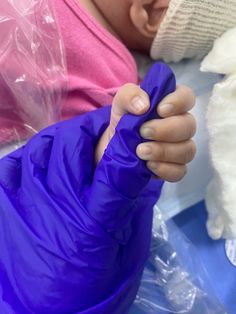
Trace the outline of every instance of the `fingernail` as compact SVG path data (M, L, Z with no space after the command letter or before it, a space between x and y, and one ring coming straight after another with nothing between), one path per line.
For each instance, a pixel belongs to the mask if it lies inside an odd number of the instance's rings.
M154 135L153 129L152 129L148 127L142 127L140 131L141 136L146 139L151 139Z
M146 102L145 101L142 97L138 96L137 96L133 98L131 102L131 105L134 107L135 111L139 112L146 108L147 106Z
M158 111L161 116L165 116L171 114L173 112L174 108L175 107L171 104L160 104L158 107Z
M141 158L146 158L150 155L152 151L150 146L145 144L140 144L137 149L138 156Z

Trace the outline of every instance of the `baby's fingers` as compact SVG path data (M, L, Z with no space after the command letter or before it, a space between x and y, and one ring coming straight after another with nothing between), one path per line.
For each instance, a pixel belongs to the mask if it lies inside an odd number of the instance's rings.
M163 119L154 119L144 123L141 128L140 131L141 136L145 139L158 141L170 143L178 142L182 142L191 139L194 135L196 131L196 123L195 119L192 114L187 113L182 115L173 116Z
M189 87L182 85L178 85L175 92L172 93L166 96L160 103L157 108L157 111L159 115L163 118L186 113L193 108L193 107L195 103L195 96L193 92Z
M184 164L188 163L192 161L196 153L196 146L194 142L190 140L178 143L175 143L149 142L140 144L137 148L137 154L140 159L148 161L154 161L171 163L180 164Z
M155 176L162 179L166 181L172 182L176 182L181 180L186 174L187 173L187 169L186 165L175 164L171 163L158 162L154 161L148 161L147 163L147 167L152 171Z

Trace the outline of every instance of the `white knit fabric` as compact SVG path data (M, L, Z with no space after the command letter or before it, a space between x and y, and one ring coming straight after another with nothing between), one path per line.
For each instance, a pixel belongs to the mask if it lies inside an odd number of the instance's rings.
M167 62L177 62L184 58L195 58L199 59L206 55L212 48L214 40L224 33L228 29L236 25L236 0L171 0L166 15L161 24L158 32L153 42L151 49L150 54L153 59L162 59Z

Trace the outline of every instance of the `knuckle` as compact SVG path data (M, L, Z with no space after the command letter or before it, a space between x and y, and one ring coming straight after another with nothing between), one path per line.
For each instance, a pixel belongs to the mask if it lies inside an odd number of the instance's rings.
M165 135L166 139L174 138L172 140L179 141L183 139L181 138L187 136L186 133L189 134L191 129L188 122L186 117L178 116L174 116L176 117L172 117L172 119L169 124L165 126ZM174 132L172 131L175 130ZM164 122L163 123L164 125Z
M174 178L174 182L177 182L183 179L187 173L187 168L184 164L184 166L178 166L178 170L177 170L175 175Z
M187 169L185 165L184 166L180 165L176 166L175 164L174 170L172 167L172 171L169 176L168 179L169 182L177 182L183 179L187 172Z
M170 139L175 138L179 139L178 138L180 132L183 128L183 126L179 117L177 116L173 116L173 117L162 119L157 122L160 122L156 124L157 134L158 135L165 139L168 142Z
M160 144L157 144L156 149L156 157L158 160L165 161L166 159L167 151L164 145Z
M196 101L196 97L194 91L189 87L185 85L179 85L178 88L178 94L179 104L181 104L183 110L190 110L194 105Z
M187 86L185 86L185 93L194 100L195 99L195 95L193 89Z
M184 96L194 103L196 98L195 94L192 88L189 87L185 85L182 85L181 88L183 95Z
M123 85L122 92L124 94L128 97L143 96L143 97L146 96L146 92L141 89L140 86L136 85L132 83L125 83L127 84Z
M115 95L114 100L113 102L115 103L121 99L123 99L129 97L130 93L132 93L136 92L139 87L136 85L132 83L127 83L123 85L118 89L118 90Z
M156 169L155 174L157 176L167 181L172 182L177 182L181 180L185 176L187 172L187 168L186 165L175 165L163 163L159 163L158 169Z
M191 94L190 94L193 106L194 104L195 106L196 100L196 96L193 90L191 90Z
M197 126L196 124L196 120L192 114L188 113L186 116L188 120L187 126L188 130L188 137L189 139L193 137L195 135Z
M189 141L189 144L188 142L187 147L184 154L184 163L187 163L193 160L196 154L196 146L194 142L193 141Z
M143 90L142 91L141 87L132 83L127 83L125 84L119 88L114 98L113 103L124 103L129 102L136 97L141 97L144 101L148 103L149 101L149 97L147 93Z
M190 143L190 152L191 160L195 157L197 150L196 144L191 140Z
M127 91L125 90L132 89L136 89L140 88L136 85L132 83L126 83L120 87L119 91L123 90Z

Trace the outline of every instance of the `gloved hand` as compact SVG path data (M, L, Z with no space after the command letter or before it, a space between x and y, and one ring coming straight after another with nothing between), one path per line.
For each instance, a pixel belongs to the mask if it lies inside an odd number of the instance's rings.
M41 314L45 313L123 314L127 312L135 297L149 252L152 224L152 208L159 196L163 181L151 179L151 173L136 155L136 147L142 140L139 134L139 129L143 122L156 117L156 104L164 97L175 90L175 79L170 69L165 64L155 64L143 82L141 87L150 95L151 101L150 111L141 116L124 115L118 125L116 132L97 167L94 166L94 150L101 135L109 123L110 106L52 126L42 131L31 139L25 146L4 158L0 162L0 309L0 313L9 314Z

